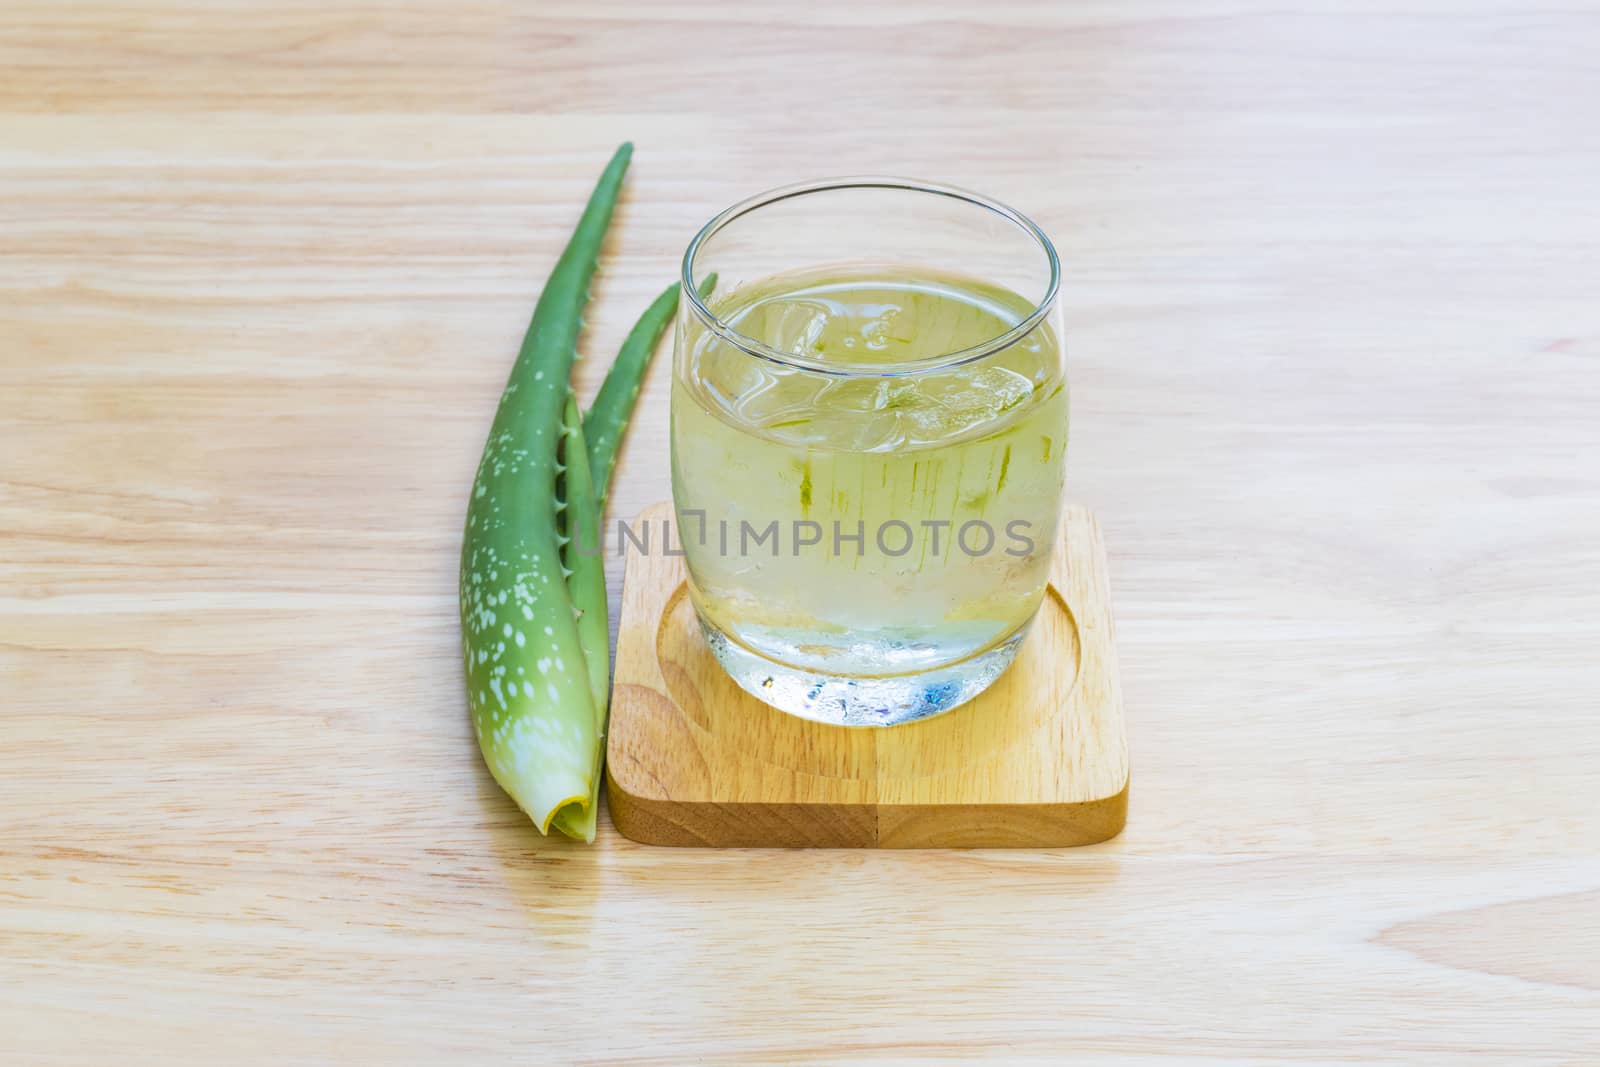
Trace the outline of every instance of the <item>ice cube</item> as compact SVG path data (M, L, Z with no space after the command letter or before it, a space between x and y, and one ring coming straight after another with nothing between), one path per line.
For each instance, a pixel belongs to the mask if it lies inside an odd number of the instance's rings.
M866 378L834 379L818 392L816 400L819 407L841 411L875 411L892 410L902 406L902 401L916 392L915 382L900 378L870 377Z
M731 323L742 333L762 340L777 350L798 355L814 355L835 311L830 301L799 297L789 297L759 302Z
M814 409L817 392L823 384L816 377L746 357L740 379L741 391L731 398L733 410L739 418L757 426L765 426L807 415Z
M766 428L774 437L790 444L808 446L828 451L869 452L891 451L904 442L904 436L898 415L894 412L832 410L820 408L790 419L771 423Z
M910 440L917 443L936 443L977 429L1027 400L1034 390L1033 382L1026 376L998 365L974 369L960 368L926 377L917 381L917 402L900 405L905 431Z

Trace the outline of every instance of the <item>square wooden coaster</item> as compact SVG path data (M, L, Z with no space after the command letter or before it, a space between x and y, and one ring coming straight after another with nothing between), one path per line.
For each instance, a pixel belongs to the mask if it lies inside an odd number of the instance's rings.
M1014 664L990 689L960 708L926 720L888 728L830 726L778 712L743 691L725 674L705 644L689 598L683 559L660 551L632 551L627 559L607 751L608 806L617 829L632 840L659 845L737 847L1042 847L1083 845L1114 837L1125 825L1129 767L1103 545L1098 523L1086 508L1070 507L1064 511L1046 601ZM639 518L657 532L673 519L670 503L648 508Z

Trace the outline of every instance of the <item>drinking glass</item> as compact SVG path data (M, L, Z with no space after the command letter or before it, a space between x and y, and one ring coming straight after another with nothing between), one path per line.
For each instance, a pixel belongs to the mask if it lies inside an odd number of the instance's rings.
M1069 404L1058 310L1059 263L1048 237L1024 215L984 196L949 186L892 178L848 178L789 186L737 204L708 221L686 249L675 350L671 419L673 497L692 599L710 648L736 684L781 711L840 725L893 725L943 712L977 696L1011 664L1042 601L1061 503Z

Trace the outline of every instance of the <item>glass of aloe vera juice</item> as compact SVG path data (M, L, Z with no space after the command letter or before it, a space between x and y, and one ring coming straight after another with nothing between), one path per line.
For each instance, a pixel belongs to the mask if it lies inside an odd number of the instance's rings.
M671 403L672 493L693 603L711 650L735 682L766 703L797 715L840 725L894 725L945 712L984 691L1013 661L1043 598L1061 503L1069 405L1058 307L1059 263L1050 241L1030 219L998 202L952 187L899 179L860 178L823 181L780 189L734 206L707 223L685 252Z

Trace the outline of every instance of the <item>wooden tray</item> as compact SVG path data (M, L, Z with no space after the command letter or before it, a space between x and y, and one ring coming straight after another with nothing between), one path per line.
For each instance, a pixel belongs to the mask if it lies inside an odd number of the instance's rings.
M621 834L638 841L663 845L741 847L1038 847L1083 845L1114 837L1125 824L1129 768L1101 533L1090 511L1071 506L1063 516L1048 596L1016 662L996 684L969 704L931 719L885 729L830 726L784 714L747 695L727 677L704 643L690 602L682 557L632 551L626 564L607 757L610 815ZM640 516L658 532L673 510L663 502Z

